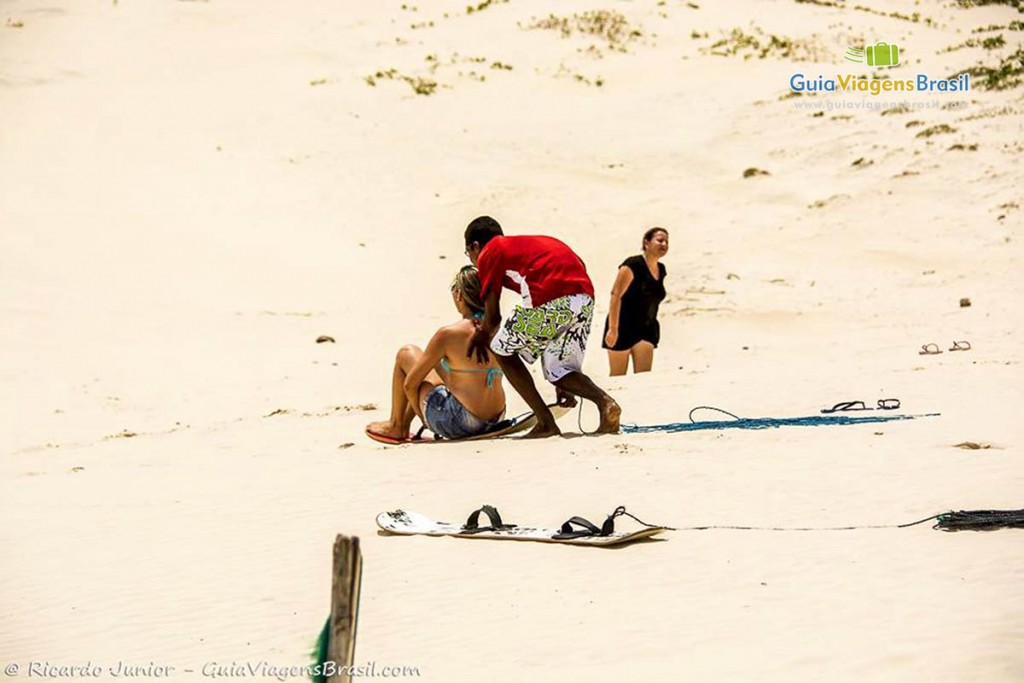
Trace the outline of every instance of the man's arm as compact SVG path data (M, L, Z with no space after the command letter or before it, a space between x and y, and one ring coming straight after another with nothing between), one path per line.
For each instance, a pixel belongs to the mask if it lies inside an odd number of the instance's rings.
M490 341L498 329L501 323L500 304L500 286L492 288L485 298L485 308L483 317L470 339L467 348L467 358L476 357L477 362L486 363L489 359L488 349Z

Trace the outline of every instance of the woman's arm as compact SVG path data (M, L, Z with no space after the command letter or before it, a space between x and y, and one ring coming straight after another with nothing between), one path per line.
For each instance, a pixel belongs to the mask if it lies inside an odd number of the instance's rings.
M419 419L424 421L419 395L419 387L430 371L439 364L443 356L450 332L447 328L441 328L432 337L419 360L410 370L405 379L403 388L410 404Z
M620 266L612 288L609 307L608 322L608 331L605 338L606 345L610 347L616 344L618 337L618 331L622 296L628 289L634 278L632 270L627 266Z

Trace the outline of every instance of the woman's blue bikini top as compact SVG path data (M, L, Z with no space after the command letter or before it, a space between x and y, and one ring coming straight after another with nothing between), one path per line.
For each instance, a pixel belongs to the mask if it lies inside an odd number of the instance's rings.
M493 387L494 379L502 375L502 371L497 368L475 369L456 369L451 367L446 358L442 357L440 364L443 369L447 372L458 372L475 373L486 372L486 386L489 388Z

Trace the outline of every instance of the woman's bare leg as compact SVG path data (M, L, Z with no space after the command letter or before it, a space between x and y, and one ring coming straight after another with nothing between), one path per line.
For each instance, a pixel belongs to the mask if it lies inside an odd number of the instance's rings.
M653 364L654 347L650 342L640 341L631 348L630 352L633 362L634 373L647 372L651 371Z
M367 425L367 429L375 433L398 439L405 438L409 433L409 429L415 413L406 396L404 389L404 382L409 371L423 355L423 351L415 345L406 345L399 350L396 356L392 380L392 392L391 415L389 420L376 422ZM417 393L422 399L425 390L431 390L444 382L433 369L425 379Z
M610 370L610 376L626 375L630 356L630 351L626 350L622 351L617 351L609 349L608 354Z

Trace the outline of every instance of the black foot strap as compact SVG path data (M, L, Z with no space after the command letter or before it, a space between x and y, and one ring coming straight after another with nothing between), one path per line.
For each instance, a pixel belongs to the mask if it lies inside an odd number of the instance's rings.
M461 528L461 533L472 534L490 531L495 531L516 528L515 524L504 524L499 513L493 506L487 505L483 505L470 514L465 525ZM483 527L479 526L479 517L481 513L486 515L491 525Z
M625 506L619 506L604 522L600 528L585 518L575 516L563 523L558 534L551 537L555 540L563 540L593 536L606 537L614 533L614 520L622 515L627 516L644 526L651 528L658 528L658 525L649 524L627 512Z

